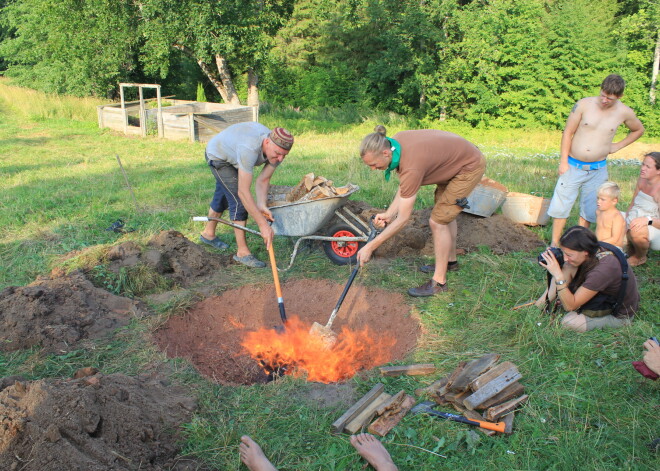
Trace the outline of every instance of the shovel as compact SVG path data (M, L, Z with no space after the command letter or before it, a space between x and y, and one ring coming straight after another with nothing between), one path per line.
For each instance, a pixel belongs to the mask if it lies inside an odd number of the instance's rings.
M327 349L331 349L337 341L337 335L331 328L334 321L347 293L353 282L359 270L360 265L356 264L342 293L341 294L337 303L331 314L327 324L324 326L316 322L314 322L310 330L310 334L320 337ZM371 231L367 241L367 243L374 239L377 233L377 231L373 223L373 215L370 222Z
M287 320L283 298L280 283L279 277L273 246L272 242L268 248L269 257L274 280L278 302L279 311L282 322L286 324ZM192 217L193 221L203 221L205 222L210 220L222 223L231 227L245 231L256 235L261 236L261 233L257 231L241 225L236 224L220 218L201 216L203 217Z

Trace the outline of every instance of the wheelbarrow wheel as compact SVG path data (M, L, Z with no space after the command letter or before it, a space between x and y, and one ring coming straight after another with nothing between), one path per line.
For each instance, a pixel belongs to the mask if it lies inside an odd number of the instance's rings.
M328 258L335 264L340 265L352 264L356 262L357 257L357 253L361 247L365 245L365 242L352 241L348 242L340 241L323 241L324 250ZM345 224L338 224L331 227L326 234L329 237L359 237L355 230Z

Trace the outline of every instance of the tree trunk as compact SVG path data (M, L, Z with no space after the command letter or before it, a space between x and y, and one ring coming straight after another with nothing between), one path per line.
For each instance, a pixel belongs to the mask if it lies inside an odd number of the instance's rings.
M240 105L240 100L236 91L226 59L222 56L216 53L215 58L219 76L221 81L224 86L226 97L223 94L223 98L226 103Z
M202 60L197 58L190 49L182 45L175 44L174 48L181 50L187 55L195 60L201 69L219 93L225 103L230 103L230 95L228 92L227 88L220 78L213 71L209 65ZM230 79L231 88L236 96L233 84Z
M651 83L649 95L651 104L654 105L656 98L656 87L660 65L660 29L659 29L655 48L653 65Z
M259 100L258 79L258 75L253 68L248 68L248 99L247 103L249 107L250 106L258 107L260 103Z

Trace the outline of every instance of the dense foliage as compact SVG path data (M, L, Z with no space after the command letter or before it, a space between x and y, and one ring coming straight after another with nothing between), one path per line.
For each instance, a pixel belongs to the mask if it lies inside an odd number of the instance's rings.
M294 107L334 107L348 105L390 111L429 120L456 119L476 126L562 128L571 105L579 98L596 93L601 80L609 73L620 73L628 83L625 99L637 112L651 135L660 135L660 106L650 98L654 54L660 46L660 7L655 0L263 0L257 2L197 0L145 0L141 2L93 0L11 0L1 11L0 59L7 65L6 73L25 85L43 90L80 95L112 96L119 81L140 80L163 83L165 93L176 93L183 98L195 98L198 85L202 81L209 98L256 103L260 91L262 100Z

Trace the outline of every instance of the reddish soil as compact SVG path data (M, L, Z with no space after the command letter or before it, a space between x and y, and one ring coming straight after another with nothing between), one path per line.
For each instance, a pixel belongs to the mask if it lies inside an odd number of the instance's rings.
M146 314L140 302L112 294L102 289L94 287L81 273L76 272L68 276L52 279L40 279L24 287L10 287L0 292L0 329L1 335L0 350L9 351L41 346L48 352L63 353L80 347L78 343L85 340L99 339L108 336L118 328L127 325L133 317L141 317Z
M241 345L247 333L262 327L270 328L281 324L278 306L273 288L261 286L244 286L238 289L227 291L220 296L208 298L194 306L183 316L170 318L166 325L154 335L157 343L169 356L188 358L200 372L215 381L228 385L249 384L266 381L266 375ZM410 315L410 306L406 305L401 294L360 286L356 282L349 291L332 327L338 334L344 326L356 331L366 327L381 337L391 336L397 342L389 350L389 356L383 363L404 358L415 346L421 330L418 320ZM286 311L289 317L295 315L310 325L314 321L324 326L345 285L322 280L303 279L287 282L282 288Z
M93 375L71 380L43 380L28 382L15 382L0 392L0 469L32 471L57 470L103 471L108 470L185 470L202 469L194 461L176 457L178 450L175 432L179 425L188 421L196 405L189 392L177 387L170 386L165 378L151 377L132 378L121 374L101 375L92 371L86 372Z

